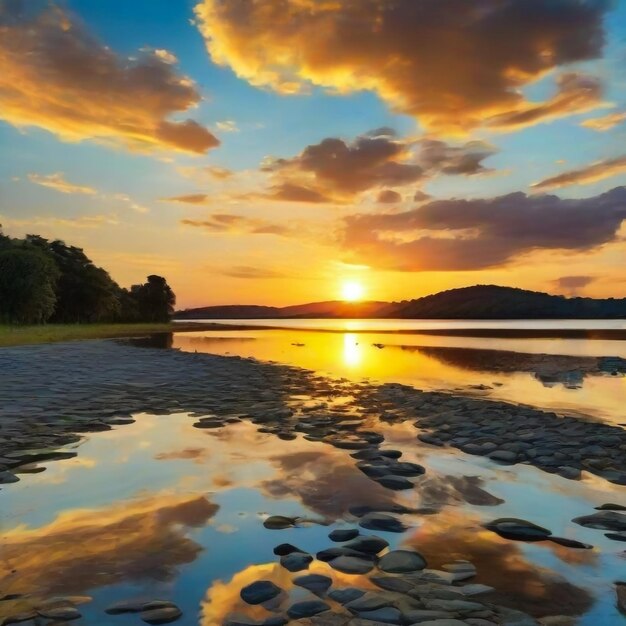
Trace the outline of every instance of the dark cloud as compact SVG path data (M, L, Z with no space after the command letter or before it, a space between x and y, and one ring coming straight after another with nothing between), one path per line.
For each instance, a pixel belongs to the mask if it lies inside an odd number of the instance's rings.
M250 266L234 266L221 271L221 274L235 278L252 279L267 279L284 278L288 276L287 274L277 271L269 269Z
M506 130L525 127L552 120L572 114L585 112L595 108L601 103L602 85L598 78L588 75L573 73L566 73L557 78L557 92L550 100L537 104L528 104L518 110L499 114L488 119L487 126Z
M393 203L397 203L402 201L402 196L397 192L393 190L386 189L380 191L377 197L377 202L382 204Z
M565 276L555 279L553 283L557 289L561 290L568 295L573 295L578 294L579 290L583 289L596 280L597 277L585 275L579 275L575 276Z
M376 136L364 135L349 143L339 138L327 138L316 144L308 145L298 156L270 160L264 163L261 169L272 174L273 183L268 192L258 197L301 202L325 202L342 203L351 201L360 194L371 189L404 186L438 174L463 175L481 174L488 171L482 164L483 160L494 154L495 148L483 142L474 141L458 146L453 146L441 141L425 139L414 141L381 134L378 130Z
M415 193L412 199L416 202L423 202L430 199L432 196L418 189Z
M615 240L622 221L626 219L626 187L618 187L609 192L585 199L562 199L554 195L528 196L520 192L489 199L463 200L437 200L403 213L356 214L345 218L340 237L343 246L353 262L375 262L378 268L412 271L427 270L475 270L502 265L522 254L536 250L587 250Z
M561 79L559 95L543 104L532 104L525 100L522 88L561 66L601 57L604 41L603 18L611 5L610 0L419 0L336 0L332 2L301 0L267 0L259 3L246 0L201 0L195 9L198 25L214 62L231 67L237 75L256 85L289 94L306 91L313 83L338 93L372 90L395 110L416 117L427 130L452 134L465 133L491 119L493 125L507 128L533 123L559 115L566 115L589 106L589 100L570 99L568 79Z
M67 141L93 140L120 145L138 151L171 150L201 154L220 144L215 136L193 120L171 121L169 116L184 112L197 105L201 99L200 93L190 79L176 72L174 55L164 50L143 50L133 57L120 56L92 36L78 19L67 11L47 2L13 0L0 3L0 118L19 128L34 126L47 130Z
M626 156L618 157L597 162L581 168L565 172L556 176L550 177L532 185L533 188L540 190L558 188L574 185L578 185L589 184L624 173L626 172Z
M250 218L241 215L225 214L212 214L208 218L201 220L185 219L181 220L181 224L192 227L200 228L212 233L239 234L268 234L286 236L292 232L289 227L260 219Z

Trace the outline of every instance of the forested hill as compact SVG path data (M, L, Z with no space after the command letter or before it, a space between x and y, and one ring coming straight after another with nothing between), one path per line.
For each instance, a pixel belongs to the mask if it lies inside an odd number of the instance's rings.
M175 317L179 319L217 319L362 318L454 319L552 319L556 318L585 319L599 319L626 318L626 299L598 299L577 297L571 298L514 288L491 285L479 285L450 290L417 299L393 303L377 302L350 303L334 301L283 307L273 307L249 305L211 306L177 312Z
M392 317L407 318L472 319L535 319L568 318L588 319L599 318L626 318L626 298L618 299L600 299L577 297L570 298L514 288L491 285L478 285L469 287L450 290L406 302L396 303Z

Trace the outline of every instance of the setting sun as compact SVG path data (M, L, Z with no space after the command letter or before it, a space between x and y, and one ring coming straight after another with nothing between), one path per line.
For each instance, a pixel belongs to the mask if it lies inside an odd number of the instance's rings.
M362 284L354 281L345 281L341 287L341 296L343 300L351 302L358 301L362 299L364 294L364 288Z

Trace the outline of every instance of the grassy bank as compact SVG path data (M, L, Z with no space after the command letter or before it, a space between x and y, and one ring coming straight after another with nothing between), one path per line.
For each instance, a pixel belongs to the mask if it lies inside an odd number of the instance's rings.
M174 325L166 323L142 323L138 324L80 324L72 325L58 324L31 326L14 326L0 325L0 347L79 340L136 336L158 332L171 332L175 327L175 331L201 330L203 325L189 324L178 324Z

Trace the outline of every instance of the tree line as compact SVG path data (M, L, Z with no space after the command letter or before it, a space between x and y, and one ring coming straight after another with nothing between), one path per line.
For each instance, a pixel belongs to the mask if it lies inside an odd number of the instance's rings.
M17 324L121 322L167 322L174 311L175 295L163 276L149 275L145 283L134 285L127 289L120 287L103 268L97 267L80 248L68 245L59 240L49 240L37 235L27 235L22 239L5 236L0 228L0 323Z

